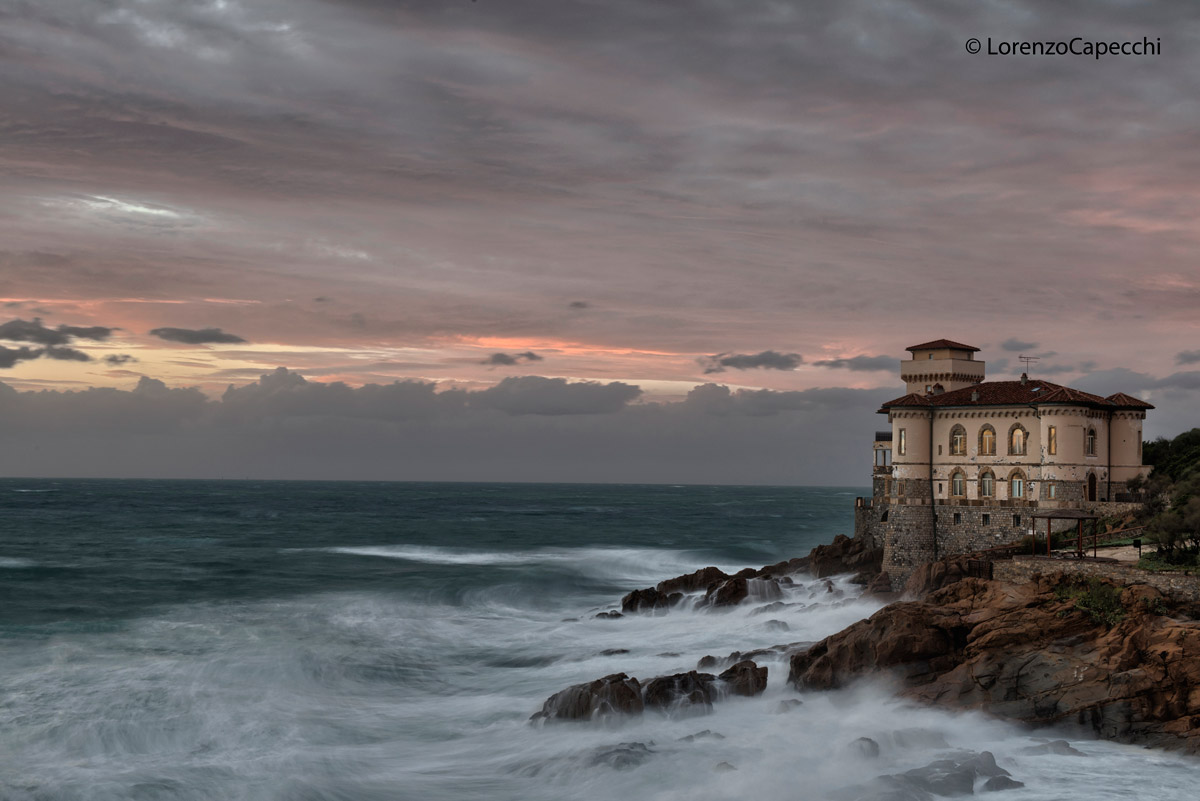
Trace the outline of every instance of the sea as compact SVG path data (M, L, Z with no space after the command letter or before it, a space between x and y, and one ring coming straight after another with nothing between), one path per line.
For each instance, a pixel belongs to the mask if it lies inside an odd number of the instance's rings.
M571 685L619 672L644 679L696 669L702 656L821 639L879 609L842 577L829 582L799 574L782 603L752 602L724 611L696 609L692 600L661 613L607 617L626 592L713 564L729 572L801 555L851 528L856 488L215 481L2 479L0 483L0 801L147 801L160 799L405 801L807 799L868 797L856 785L965 753L989 750L1023 787L1002 792L1007 799L1196 799L1200 762L1176 754L1089 739L1079 731L1032 730L975 713L959 713L908 704L885 684L868 682L836 693L798 693L786 684L787 662L768 657L769 685L761 696L627 719L538 725L530 720L548 696ZM1040 744L1065 738L1076 753L1038 753Z

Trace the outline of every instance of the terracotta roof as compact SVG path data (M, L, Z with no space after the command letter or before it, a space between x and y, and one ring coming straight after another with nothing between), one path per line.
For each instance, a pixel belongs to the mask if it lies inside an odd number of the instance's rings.
M952 349L978 352L979 348L952 341L947 339L940 339L905 348L910 351L933 349Z
M1031 379L1024 383L1020 381L1002 381L986 382L936 395L922 395L914 393L883 403L880 413L885 412L890 408L917 407L1004 406L1038 404L1060 404L1081 405L1097 408L1155 408L1149 404L1122 393L1106 398L1079 390L1036 379Z
M1156 408L1151 404L1124 393L1119 393L1108 396L1106 400L1120 408L1149 409Z

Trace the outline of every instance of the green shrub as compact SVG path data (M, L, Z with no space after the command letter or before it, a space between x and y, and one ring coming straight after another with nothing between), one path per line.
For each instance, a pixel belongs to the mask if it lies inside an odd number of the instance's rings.
M1120 601L1120 589L1094 576L1086 580L1078 579L1065 582L1055 587L1055 596L1060 600L1072 600L1074 608L1089 614L1093 622L1111 627L1122 621L1125 615L1125 610Z

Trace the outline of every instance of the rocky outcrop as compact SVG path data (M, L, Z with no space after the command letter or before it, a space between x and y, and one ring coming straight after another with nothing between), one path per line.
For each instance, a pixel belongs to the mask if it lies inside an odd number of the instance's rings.
M632 678L623 673L617 673L586 683L571 686L551 696L544 702L542 710L532 716L531 720L586 720L601 719L616 715L641 713L644 708L641 685L636 678Z
M872 548L867 540L852 538L842 535L837 535L831 544L816 546L805 560L807 570L818 578L845 573L873 576L881 571L883 554L882 548Z
M728 574L715 567L710 566L696 571L693 573L662 581L656 587L657 592L669 595L675 592L687 593L707 590L710 586L730 578Z
M753 697L760 694L766 689L768 670L747 659L717 675L692 671L654 678L644 683L623 673L613 674L594 681L571 686L549 697L540 711L530 717L533 722L557 721L603 720L618 715L637 715L649 708L669 714L691 714L709 712L714 702L729 695Z
M1138 584L1124 589L1096 580L1084 586L1059 573L1020 586L968 577L932 591L923 601L896 603L791 657L790 681L798 688L826 689L844 686L863 676L884 675L896 680L908 697L944 706L982 709L1004 717L1035 723L1080 723L1106 738L1200 751L1200 676L1200 622L1169 616L1173 604L1153 587ZM932 572L922 581L932 585L941 582Z
M791 584L791 575L805 570L820 578L842 573L854 573L854 582L870 586L870 593L890 598L890 584L885 576L881 578L882 549L874 549L865 541L838 535L831 544L815 547L807 557L783 561L757 569L746 568L731 576L713 566L660 582L655 587L635 590L622 597L621 608L622 613L644 612L670 608L680 602L684 594L704 592L699 605L706 607L732 606L747 600L766 601L782 597L781 585Z
M833 797L850 801L927 801L933 797L952 797L973 795L977 779L984 779L982 790L990 791L1023 787L1023 783L1012 779L1008 771L998 766L991 752L985 751L975 754L968 754L934 761L924 766L896 774L881 775L866 784L851 786L837 792Z

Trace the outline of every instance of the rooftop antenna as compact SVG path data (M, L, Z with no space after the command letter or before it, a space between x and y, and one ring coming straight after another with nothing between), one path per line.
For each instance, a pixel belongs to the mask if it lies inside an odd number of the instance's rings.
M1028 374L1031 364L1039 360L1042 357L1034 356L1028 356L1022 355L1017 358L1023 362L1025 367L1024 372Z

